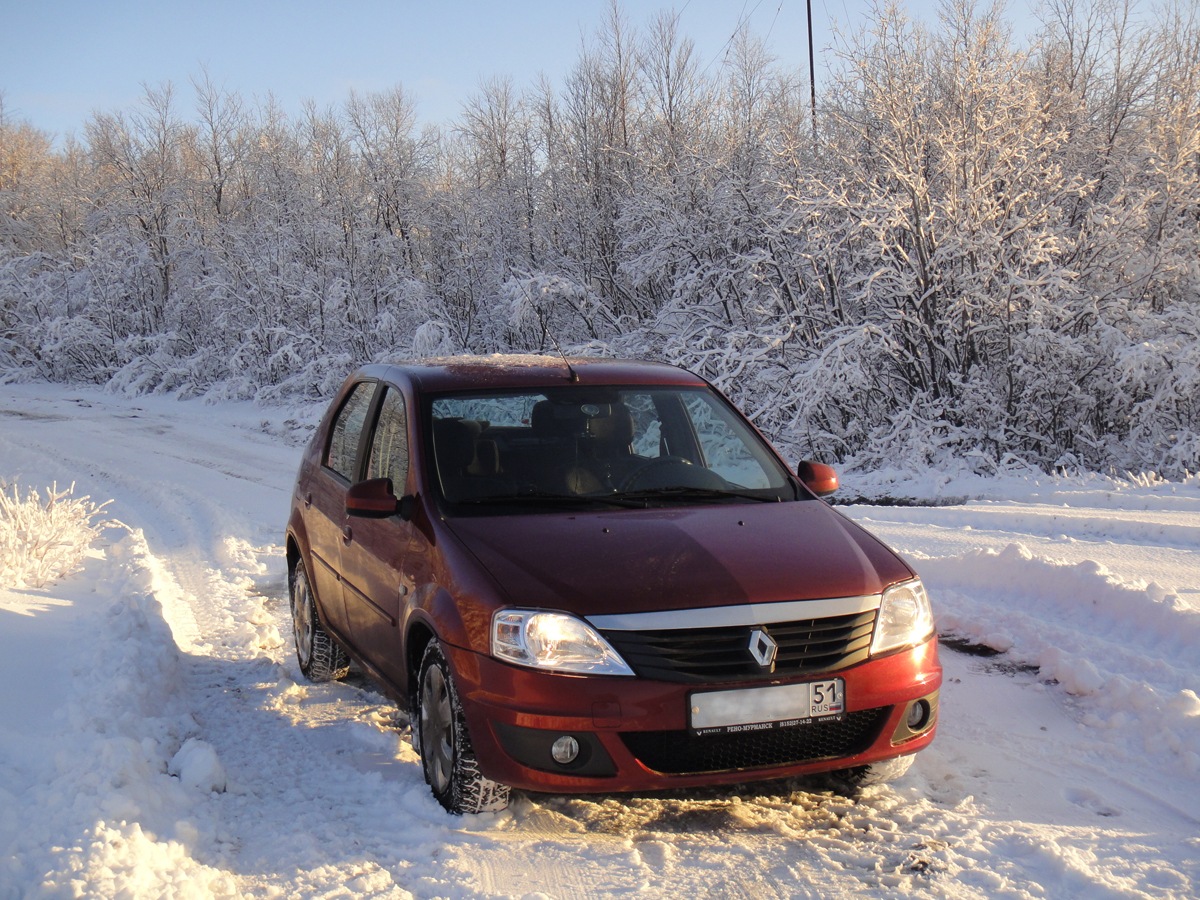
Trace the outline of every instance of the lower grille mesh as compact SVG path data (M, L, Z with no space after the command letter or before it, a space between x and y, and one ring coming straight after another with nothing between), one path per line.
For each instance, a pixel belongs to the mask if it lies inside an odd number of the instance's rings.
M692 774L759 769L852 755L864 751L875 740L889 713L890 706L847 714L843 720L834 722L816 722L802 726L758 732L697 736L685 731L627 732L620 736L629 750L643 765L657 772L667 774Z

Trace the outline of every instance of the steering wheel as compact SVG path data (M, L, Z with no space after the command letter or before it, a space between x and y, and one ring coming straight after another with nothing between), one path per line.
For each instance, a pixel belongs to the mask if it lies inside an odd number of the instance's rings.
M679 487L687 487L720 489L726 485L725 480L710 470L696 465L683 456L666 456L653 459L625 477L620 486L619 491L633 491L647 489Z

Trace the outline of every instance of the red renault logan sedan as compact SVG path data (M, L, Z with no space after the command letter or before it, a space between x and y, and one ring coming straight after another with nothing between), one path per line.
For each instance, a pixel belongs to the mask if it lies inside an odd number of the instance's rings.
M892 550L818 498L838 486L831 468L802 462L794 474L739 411L703 379L679 368L642 362L497 355L366 366L347 379L302 457L285 540L299 668L312 680L337 679L353 659L412 712L413 738L434 796L454 814L503 808L511 788L564 793L629 791L747 782L840 769L857 779L895 778L935 735L941 675L931 609L919 578Z

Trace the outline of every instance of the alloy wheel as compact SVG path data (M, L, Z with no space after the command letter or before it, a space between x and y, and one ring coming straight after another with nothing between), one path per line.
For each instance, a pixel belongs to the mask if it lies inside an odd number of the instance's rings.
M454 743L453 711L449 688L444 671L438 664L427 668L421 689L420 724L421 752L434 790L439 793L446 791L453 775L454 757Z
M298 567L293 579L292 602L292 615L294 635L298 658L302 669L308 667L311 661L314 639L314 616L312 600L305 571Z

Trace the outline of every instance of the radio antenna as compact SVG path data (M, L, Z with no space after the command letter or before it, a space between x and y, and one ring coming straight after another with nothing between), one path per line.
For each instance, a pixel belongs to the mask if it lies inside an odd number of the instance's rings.
M541 326L544 339L548 338L554 348L562 359L567 369L570 383L579 383L579 375L562 349L556 337L549 327L547 321L543 316L540 308L534 300L527 287L525 287L526 298L529 305L533 310Z

